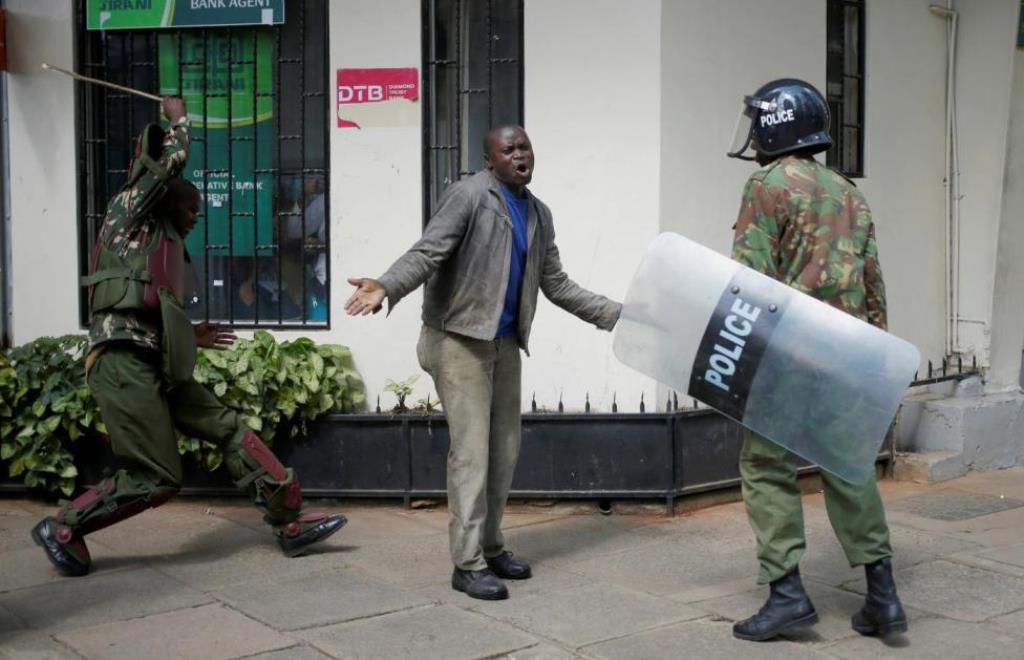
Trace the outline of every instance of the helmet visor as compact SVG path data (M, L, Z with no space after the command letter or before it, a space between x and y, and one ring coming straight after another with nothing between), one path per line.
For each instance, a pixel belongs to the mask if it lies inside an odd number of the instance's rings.
M746 96L741 110L738 117L731 144L727 156L747 160L754 160L754 155L745 153L750 146L752 141L754 120L761 111L770 111L774 109L773 103L751 96Z

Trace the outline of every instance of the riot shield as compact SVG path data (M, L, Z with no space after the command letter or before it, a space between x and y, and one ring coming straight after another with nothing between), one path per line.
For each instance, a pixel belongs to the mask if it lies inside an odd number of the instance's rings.
M783 447L850 482L860 484L873 475L874 462L901 399L920 362L919 352L913 345L674 233L663 233L651 244L630 286L614 336L614 352L622 362L714 408Z

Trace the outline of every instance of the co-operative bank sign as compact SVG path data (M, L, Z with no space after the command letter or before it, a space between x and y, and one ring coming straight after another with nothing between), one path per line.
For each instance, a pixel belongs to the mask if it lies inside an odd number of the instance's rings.
M136 29L154 28L201 27L229 25L269 25L284 23L284 0L88 0L87 26L89 30Z

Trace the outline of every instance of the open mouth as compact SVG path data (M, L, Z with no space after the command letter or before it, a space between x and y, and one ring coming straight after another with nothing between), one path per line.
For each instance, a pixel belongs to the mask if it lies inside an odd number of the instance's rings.
M515 170L517 174L524 175L528 174L530 172L530 168L526 163L521 163L516 165Z

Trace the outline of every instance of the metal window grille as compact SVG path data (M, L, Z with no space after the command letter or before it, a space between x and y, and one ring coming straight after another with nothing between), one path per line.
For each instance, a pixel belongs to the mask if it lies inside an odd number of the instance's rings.
M480 169L483 164L483 141L490 128L505 124L523 124L523 0L423 0L424 152L424 201L425 221L432 213L441 195L449 184Z
M84 74L152 93L184 94L192 120L190 157L184 173L204 193L197 225L187 239L197 279L187 307L192 318L248 327L327 327L329 316L329 260L327 106L327 2L323 0L286 0L285 24L272 27L228 27L169 30L86 31L85 2L78 3L78 70ZM80 270L85 274L108 200L124 182L135 138L147 123L159 121L159 104L98 86L79 84L77 93L80 230ZM80 301L82 322L88 324L88 304L83 291Z
M865 80L864 76L865 52L865 0L827 0L827 85L826 96L831 116L833 147L827 152L826 163L849 176L858 177L864 176L864 129L865 107L864 100Z

